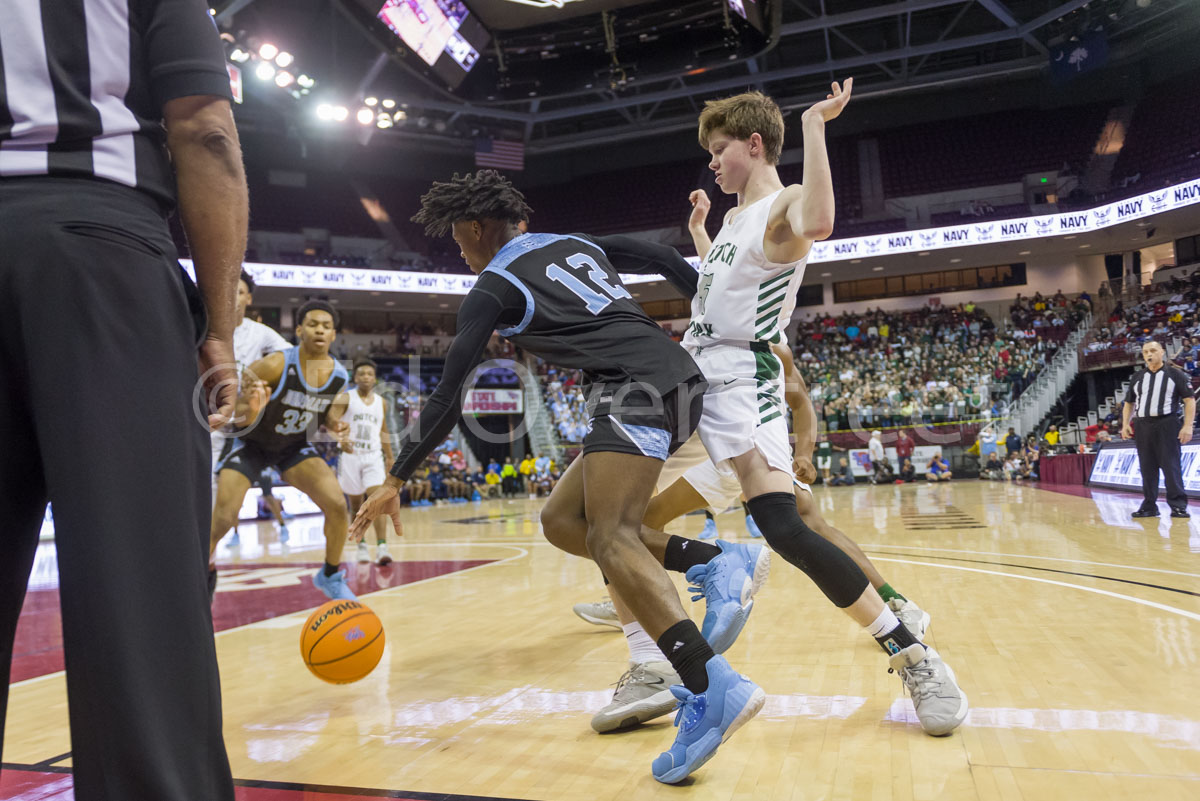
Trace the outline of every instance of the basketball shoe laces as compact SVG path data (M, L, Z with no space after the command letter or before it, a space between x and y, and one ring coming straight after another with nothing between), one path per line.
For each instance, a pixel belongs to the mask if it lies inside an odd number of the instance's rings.
M674 726L685 732L690 731L703 719L706 709L703 697L688 691L686 697L678 699L676 716L674 722Z
M644 671L644 666L640 664L631 668L624 672L615 685L614 698L621 693L625 686L633 680L635 671Z
M915 702L922 701L935 696L937 691L936 670L928 656L928 651L926 658L915 666L899 669L899 674L909 695ZM895 669L889 667L888 673L896 673Z
M688 591L692 593L691 600L696 602L702 599L714 600L706 597L710 594L706 590L711 576L712 582L712 594L719 600L719 589L726 576L727 568L725 560L716 559L704 564L694 566L687 571L686 578L689 583Z

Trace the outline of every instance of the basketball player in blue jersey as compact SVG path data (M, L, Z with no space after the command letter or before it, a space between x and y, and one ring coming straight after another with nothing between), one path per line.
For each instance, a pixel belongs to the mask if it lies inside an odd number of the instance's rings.
M243 427L234 446L219 464L217 498L212 518L210 554L235 522L246 492L267 467L274 467L287 483L308 495L324 513L325 563L316 573L312 583L331 599L355 600L339 567L347 536L348 516L344 497L335 474L313 447L322 426L344 440L349 426L342 420L347 404L343 392L349 383L349 373L330 355L338 324L337 311L325 301L308 301L296 311L299 346L263 358L246 368L236 417ZM215 587L215 566L210 571L210 587Z
M672 249L628 238L523 234L519 226L531 212L520 193L496 171L485 170L432 185L414 219L436 237L451 231L469 268L480 277L459 308L457 333L446 359L444 376L419 417L420 429L407 435L390 476L362 505L350 530L355 537L365 534L372 520L386 513L399 525L399 491L416 467L444 439L461 415L461 391L495 329L518 346L560 367L583 370L588 389L591 424L582 453L561 478L550 497L576 536L551 538L555 544L595 560L667 657L683 682L671 690L680 703L677 739L652 765L652 776L664 783L678 783L713 756L718 746L760 710L765 698L763 691L716 655L683 610L672 582L639 539L641 520L662 465L672 451L690 437L700 415L705 386L694 361L648 317L622 284L618 272L661 274L687 295L694 293L696 272Z

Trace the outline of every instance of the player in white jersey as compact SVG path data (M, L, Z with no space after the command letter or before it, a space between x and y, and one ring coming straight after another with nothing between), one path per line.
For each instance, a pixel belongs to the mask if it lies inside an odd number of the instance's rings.
M931 616L891 587L855 542L823 518L806 481L814 481L817 473L810 460L817 433L817 420L803 380L785 343L772 346L772 352L782 361L784 397L791 416L794 441L795 494L797 510L804 522L851 557L866 574L877 594L922 641ZM612 702L592 716L592 727L601 734L647 722L673 711L674 699L667 686L678 681L668 662L617 597L609 618L584 618L599 625L615 625L625 631L630 653L630 666L618 684ZM658 482L658 494L651 500L643 521L645 526L661 531L674 519L700 509L718 512L737 504L743 490L733 470L720 470L709 460ZM739 608L731 605L730 611L737 615ZM741 607L743 618L749 609Z
M290 348L291 344L273 329L246 316L247 308L251 305L255 283L252 277L243 268L237 288L235 318L238 322L234 331L233 347L239 386L245 367L269 354ZM213 476L212 481L214 496L216 489L216 466L224 451L234 439L224 429L212 433L212 462Z
M720 469L736 473L751 514L773 551L807 574L829 599L874 636L909 689L922 727L932 735L948 734L966 718L967 701L949 667L905 626L872 588L866 575L853 559L806 524L797 512L790 450L778 382L781 366L769 346L783 341L782 330L790 318L795 293L812 244L831 235L834 217L834 194L825 143L825 125L840 114L850 99L852 80L844 88L834 82L830 95L803 113L804 184L784 187L777 172L784 136L783 114L772 100L757 91L706 103L699 120L699 143L708 151L718 187L739 197L715 239L710 241L704 223L708 208L704 193L692 193L694 211L689 224L701 263L697 292L692 301L692 321L683 342L709 383L696 438L673 455L679 472L710 459ZM730 645L740 631L765 573L764 556L749 546L717 541L716 546L662 535L643 528L645 541L669 569L683 569L709 602L702 631L717 652Z
M244 371L247 366L272 353L287 349L292 345L273 329L248 317L246 311L253 301L252 296L256 284L253 279L243 268L239 280L236 299L235 318L238 322L234 331L233 348L239 385ZM212 471L211 482L214 507L217 493L217 465L233 446L234 439L228 426L211 434L212 448ZM270 476L265 476L257 484L261 489L265 500L280 528L280 543L285 546L288 540L288 531L284 521L281 502L271 494L272 480ZM231 548L240 546L240 535L236 523L229 543Z
M356 515L366 495L372 493L383 484L393 460L391 440L386 418L385 400L375 392L377 381L377 364L369 359L362 359L355 364L353 374L354 388L345 393L348 408L342 419L350 425L349 437L341 446L338 462L338 480L343 492L349 497L351 519ZM377 543L376 560L381 566L393 562L387 548L387 515L375 519L373 524ZM357 545L357 558L360 563L371 562L368 545L364 537Z

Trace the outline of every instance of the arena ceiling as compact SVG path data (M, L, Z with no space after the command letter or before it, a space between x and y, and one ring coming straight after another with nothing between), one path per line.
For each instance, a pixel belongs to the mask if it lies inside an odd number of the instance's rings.
M218 24L229 36L250 49L267 40L296 54L297 67L318 80L311 95L298 99L247 76L246 104L238 110L239 123L249 130L306 133L319 126L312 109L317 101L345 104L352 114L345 135L470 150L472 140L483 135L523 140L530 155L583 148L692 127L704 99L756 87L770 93L786 110L807 106L826 92L830 82L854 75L856 96L880 96L1049 73L1051 59L1074 43L1102 33L1114 63L1154 48L1189 47L1200 27L1200 3L1185 0L764 0L760 26L751 26L730 14L728 0L641 2L619 0L515 0L563 9L564 15L540 24L511 27L532 17L499 17L496 9L513 0L464 0L468 8L490 24L488 41L469 79L453 91L402 46L370 28L372 0L230 0L214 4ZM389 130L353 126L353 111L369 96L392 99L407 116Z

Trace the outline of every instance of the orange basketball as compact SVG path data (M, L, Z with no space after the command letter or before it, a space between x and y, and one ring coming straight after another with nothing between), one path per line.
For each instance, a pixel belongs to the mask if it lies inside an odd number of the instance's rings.
M358 601L332 600L320 607L308 618L301 632L300 646L302 657L309 670L320 679L335 684L343 684L357 681L368 675L380 661L386 643L382 623L374 612Z

